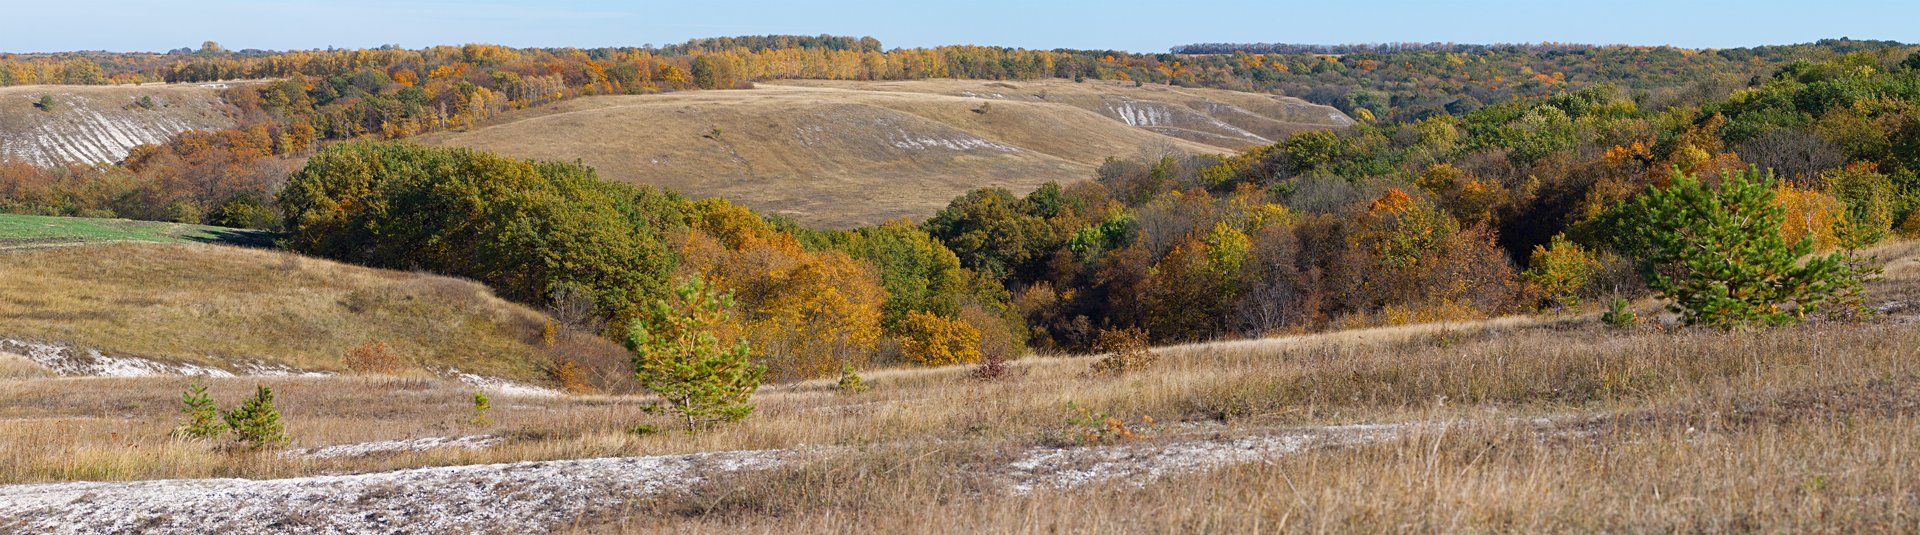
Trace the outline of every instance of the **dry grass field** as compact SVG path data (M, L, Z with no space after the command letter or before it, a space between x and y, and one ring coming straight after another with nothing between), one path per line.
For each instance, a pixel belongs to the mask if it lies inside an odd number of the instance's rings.
M253 367L281 367L305 371L343 372L346 350L373 340L387 344L407 368L447 368L522 381L545 382L547 359L540 344L547 317L531 309L499 299L479 283L432 275L372 269L266 250L199 244L113 243L0 251L0 339L56 344L116 356L240 371Z
M1116 378L1087 373L1098 356L1033 356L1015 363L1011 375L992 382L971 379L965 367L878 370L865 374L870 391L841 394L827 381L768 386L755 399L760 409L748 420L699 434L628 432L636 424L672 429L668 416L644 412L645 398L622 396L500 397L484 423L472 421L471 386L420 377L210 378L214 397L230 404L259 382L275 387L295 454L243 453L170 437L183 378L0 378L0 483L224 477L271 478L382 471L409 467L721 452L765 463L712 464L643 491L622 480L551 488L532 482L466 484L489 490L466 497L486 508L534 507L571 532L829 532L1714 531L1912 531L1920 520L1920 271L1913 243L1882 247L1888 274L1870 286L1871 304L1887 312L1862 323L1823 323L1771 330L1723 332L1650 323L1627 329L1603 327L1591 313L1401 327L1162 348L1154 366ZM416 495L379 487L339 499L352 505L328 512L317 502L274 507L264 526L325 528ZM324 457L297 454L312 448L424 437L486 437L490 445ZM1233 448L1287 433L1351 437L1244 453ZM368 530L437 531L431 512L454 504L416 504L414 520ZM118 504L109 487L89 487L83 494L102 508ZM146 518L156 526L194 525L189 517ZM1036 455L1052 461L1010 470ZM550 463L496 469L527 471ZM0 511L10 490L0 485Z
M1058 80L1010 82L931 80L902 82L840 82L782 81L747 90L682 92L656 95L587 97L508 114L486 126L462 132L438 132L419 137L422 143L470 147L517 157L585 162L610 179L667 187L695 197L721 196L763 211L783 214L812 225L842 227L903 217L924 218L966 190L997 185L1022 193L1048 181L1085 180L1106 157L1166 153L1214 153L1265 143L1303 129L1341 127L1351 122L1335 109L1285 97L1217 90Z
M234 122L219 94L223 84L153 84L99 86L35 85L0 88L0 160L18 160L38 165L110 163L123 159L129 149L139 144L160 143L183 130L216 130L231 127ZM51 97L54 103L49 109L36 106L43 96Z

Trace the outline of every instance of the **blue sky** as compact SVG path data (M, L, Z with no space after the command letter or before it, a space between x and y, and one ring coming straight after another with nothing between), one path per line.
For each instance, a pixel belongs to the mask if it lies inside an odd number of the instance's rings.
M88 49L160 51L215 40L230 48L294 49L374 46L391 43L410 47L481 42L520 46L605 46L678 43L692 37L778 33L874 36L890 47L953 44L985 44L1034 48L1084 48L1158 52L1174 45L1195 42L1357 43L1399 41L1616 43L1716 47L1793 43L1840 36L1920 42L1920 0L1835 0L1816 2L1773 0L1581 0L1577 2L1501 0L1235 1L1162 2L1134 0L1029 2L1007 0L926 2L888 1L786 2L555 0L386 0L274 1L8 0L0 15L0 51L21 52Z

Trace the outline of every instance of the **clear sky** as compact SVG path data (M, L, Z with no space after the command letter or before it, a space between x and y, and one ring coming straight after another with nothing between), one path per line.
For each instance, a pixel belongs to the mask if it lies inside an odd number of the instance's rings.
M0 51L129 50L161 51L216 40L229 49L298 49L396 44L408 47L479 42L519 46L624 46L677 43L693 37L770 34L876 36L888 47L979 44L1040 48L1074 48L1161 52L1174 45L1196 42L1361 43L1400 41L1447 41L1467 43L1554 41L1605 44L1667 44L1690 47L1728 47L1805 42L1830 36L1920 42L1920 0L1830 0L1813 2L1781 0L1532 0L1220 1L1164 2L1133 0L1028 2L1011 0L919 2L866 0L798 2L681 0L670 2L595 0L265 0L5 0L0 8Z

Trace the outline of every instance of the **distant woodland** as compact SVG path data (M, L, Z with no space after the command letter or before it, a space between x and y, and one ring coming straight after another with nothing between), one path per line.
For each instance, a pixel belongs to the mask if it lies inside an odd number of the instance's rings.
M887 50L870 38L768 36L703 40L658 48L516 49L488 45L287 52L230 51L213 44L162 54L74 53L0 56L0 84L184 82L272 79L225 90L243 124L138 148L121 165L54 169L0 163L0 207L8 211L186 221L280 230L293 250L377 266L437 271L481 280L516 300L575 311L580 328L616 332L679 279L701 277L740 297L737 335L753 340L780 378L814 377L869 358L898 358L934 364L1014 357L1028 349L1088 349L1102 332L1137 328L1160 342L1497 315L1514 311L1565 308L1652 292L1674 266L1651 253L1667 192L1733 192L1783 239L1818 254L1855 250L1899 234L1920 236L1920 52L1897 43L1832 40L1809 44L1722 50L1570 45L1299 47L1288 45L1190 45L1165 55L964 46ZM1282 92L1339 107L1360 121L1345 130L1310 132L1232 155L1112 159L1088 180L1021 193L981 188L925 219L842 231L815 231L729 203L604 182L579 164L519 161L465 150L423 148L391 139L483 121L495 113L583 95L737 88L781 78L877 80L941 77L1012 79L1060 77Z

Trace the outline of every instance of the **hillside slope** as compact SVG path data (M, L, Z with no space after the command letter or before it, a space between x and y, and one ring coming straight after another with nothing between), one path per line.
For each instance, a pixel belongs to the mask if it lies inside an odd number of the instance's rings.
M65 164L113 163L122 159L136 145L163 142L177 132L194 129L215 130L233 126L233 119L227 115L228 107L220 98L221 84L174 84L135 86L21 86L0 88L0 160L18 160L42 166ZM51 97L54 104L47 109L36 105L43 96Z
M1023 192L1046 182L1086 179L1106 157L1165 152L1214 153L1268 142L1300 129L1341 127L1351 122L1334 109L1279 96L1097 82L933 80L892 82L781 81L746 90L580 98L540 109L511 113L491 125L464 132L441 132L417 138L423 143L474 148L525 158L583 161L610 179L663 186L697 197L720 196L813 225L843 227L901 217L925 217L968 189L995 185Z
M402 369L422 369L441 374L454 367L463 372L524 381L545 381L541 331L548 318L534 310L502 300L478 283L439 276L365 268L267 250L199 244L115 243L0 251L0 352L63 351L76 360L89 349L111 358L135 357L128 366L215 370L238 374L344 371L346 350L370 341L383 341L403 360Z

